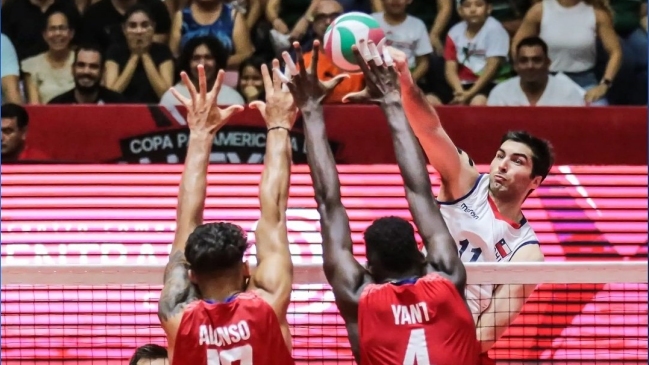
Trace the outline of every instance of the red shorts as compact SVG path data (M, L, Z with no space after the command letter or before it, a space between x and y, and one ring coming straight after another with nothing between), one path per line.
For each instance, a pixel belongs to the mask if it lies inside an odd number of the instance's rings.
M487 353L482 353L480 356L479 364L477 365L496 365L496 362L493 360L489 358Z

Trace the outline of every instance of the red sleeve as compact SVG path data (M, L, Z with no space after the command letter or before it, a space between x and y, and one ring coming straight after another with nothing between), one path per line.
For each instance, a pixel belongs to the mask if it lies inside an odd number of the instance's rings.
M451 37L447 35L446 40L444 52L444 59L447 61L457 61L457 52L456 47Z

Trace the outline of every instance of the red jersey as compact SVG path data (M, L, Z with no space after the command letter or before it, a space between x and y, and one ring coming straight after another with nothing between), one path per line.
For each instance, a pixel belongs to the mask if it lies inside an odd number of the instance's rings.
M172 365L228 365L232 364L243 365L293 365L294 362L282 335L279 320L270 305L253 292L241 293L232 300L225 303L210 303L201 300L190 303L185 309L176 337Z
M436 273L405 283L368 284L364 289L359 300L358 326L361 364L382 365L402 364L407 365L478 365L480 349L472 316L455 286L447 279Z

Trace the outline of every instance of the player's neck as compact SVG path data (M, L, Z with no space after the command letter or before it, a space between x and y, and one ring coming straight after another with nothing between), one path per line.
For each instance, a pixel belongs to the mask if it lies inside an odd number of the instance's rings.
M229 297L242 291L242 284L237 280L225 277L220 277L212 279L206 280L198 284L202 299L220 302L224 301Z
M521 208L524 199L523 200L513 199L503 199L503 197L499 197L498 195L494 195L491 191L489 193L495 204L497 209L501 216L502 216L513 222L519 222L522 220L523 216Z

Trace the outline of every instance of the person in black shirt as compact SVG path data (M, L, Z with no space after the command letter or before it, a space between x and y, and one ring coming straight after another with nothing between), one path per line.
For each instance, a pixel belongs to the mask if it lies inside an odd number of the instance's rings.
M157 104L162 96L172 85L173 81L174 63L171 52L166 45L153 42L153 37L155 24L147 8L138 4L127 11L123 27L127 42L126 46L119 44L111 46L107 52L105 67L106 67L105 84L109 89L121 93L130 103L142 103Z
M72 70L75 83L75 88L57 96L50 100L49 104L101 104L124 103L126 99L120 94L101 86L101 82L103 74L103 57L99 47L92 45L82 45L77 48L73 65Z
M83 28L84 32L82 38L85 43L99 44L105 52L111 45L125 42L124 34L122 30L122 26L124 15L128 9L137 4L146 6L150 11L155 27L153 41L166 44L171 26L171 20L167 9L162 0L100 0L88 8L83 17Z
M70 28L77 29L77 34L82 32L79 28L81 18L74 0L14 0L6 3L2 8L1 17L2 34L3 33L10 38L15 47L18 57L21 61L27 58L35 56L48 50L48 46L43 37L43 31L46 27L47 21L46 13L51 13L50 8L63 12L67 17Z

